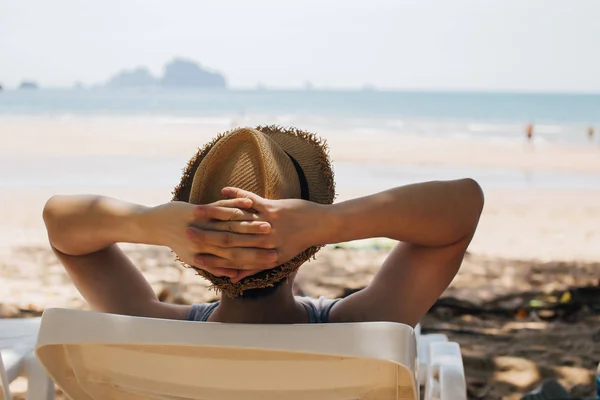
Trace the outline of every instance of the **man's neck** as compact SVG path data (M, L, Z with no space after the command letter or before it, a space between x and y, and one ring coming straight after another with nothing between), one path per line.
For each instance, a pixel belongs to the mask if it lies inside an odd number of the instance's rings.
M292 323L304 323L308 322L308 317L303 305L296 301L290 289L286 287L288 285L282 285L278 290L267 296L260 298L250 298L252 299L222 297L219 305L208 320L214 322L239 323L289 324Z

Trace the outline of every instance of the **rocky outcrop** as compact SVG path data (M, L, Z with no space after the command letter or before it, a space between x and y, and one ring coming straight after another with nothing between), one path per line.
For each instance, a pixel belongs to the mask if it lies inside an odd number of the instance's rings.
M19 90L34 90L39 89L39 85L35 82L31 81L23 81L19 86Z
M162 86L179 87L226 88L226 81L223 75L217 72L211 72L202 68L201 66L192 61L183 59L175 59L165 66L164 75L160 82Z
M154 77L147 68L141 67L131 70L125 70L120 72L115 75L107 82L106 86L114 88L151 87L155 86L189 88L226 88L226 81L223 75L217 72L212 72L205 69L193 61L184 59L177 58L165 65L163 77L159 78Z
M155 79L147 68L140 67L132 70L125 70L120 72L115 75L107 82L106 86L116 88L144 87L153 86L159 82Z

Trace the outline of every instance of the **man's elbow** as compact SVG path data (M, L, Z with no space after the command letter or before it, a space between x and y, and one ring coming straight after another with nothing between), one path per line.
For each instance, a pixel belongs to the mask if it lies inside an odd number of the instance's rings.
M465 178L460 181L461 187L461 196L463 203L465 206L465 221L468 227L467 235L472 236L476 229L483 210L485 201L484 193L478 182L471 178Z
M484 206L485 200L483 189L481 187L478 182L471 178L466 178L462 180L465 187L465 194L467 195L470 206L471 204L472 211L476 214L477 218L481 215Z
M50 230L56 218L56 207L55 205L59 196L53 196L47 200L44 206L42 213L42 217L47 230Z
M60 248L60 233L65 230L60 228L62 224L61 221L62 217L61 212L62 207L61 205L63 196L55 195L48 200L45 205L42 212L42 216L47 232L50 243L53 247Z

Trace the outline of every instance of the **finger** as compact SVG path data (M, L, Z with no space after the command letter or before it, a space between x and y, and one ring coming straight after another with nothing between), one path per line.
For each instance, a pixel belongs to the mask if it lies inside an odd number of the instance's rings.
M253 203L251 199L247 198L233 198L231 199L220 200L210 204L209 205L222 207L233 208L248 209L252 208Z
M232 279L237 279L238 274L239 276L239 271L234 269L224 268L218 268L202 267L202 269L218 277L228 277Z
M232 261L210 254L197 254L194 258L194 265L197 267L212 273L216 275L216 276L234 276L238 274L240 270L236 264ZM224 275L229 273L230 275ZM215 273L222 274L218 275ZM215 271L216 273L212 272Z
M242 266L240 269L248 270L249 269L269 269L274 267L277 265L278 257L278 252L274 249L253 248L232 247L228 248L215 249L215 254L238 263Z
M271 225L267 222L257 221L230 221L226 222L219 222L211 223L207 228L218 231L227 231L242 234L260 234L264 235L270 233L271 229Z
M186 236L193 242L201 246L205 251L208 245L209 246L224 248L242 247L243 248L253 248L272 249L276 247L271 237L266 235L248 234L242 234L225 231L220 231L204 230L193 227L186 228Z
M251 248L240 248L226 249L218 248L211 249L211 254L199 254L194 257L194 265L200 265L204 267L217 268L229 268L241 270L246 270L257 269L261 270L274 268L277 264L277 260L278 256L276 250L270 250Z
M239 271L233 261L218 257L211 254L197 254L194 258L194 264L195 266L211 273L214 271L218 271L222 272L229 271Z
M222 195L227 198L248 198L253 202L253 206L257 211L261 211L265 205L266 200L258 195L249 191L237 188L231 187L226 187L222 189Z
M258 220L259 218L257 214L253 213L237 208L220 207L211 205L199 205L195 207L194 216L198 218L214 219L224 221L230 221L239 220L245 221Z
M235 283L240 281L245 278L256 274L262 271L263 270L257 269L259 270L255 269L254 270L250 270L238 271L237 275L233 277L231 277L231 282Z

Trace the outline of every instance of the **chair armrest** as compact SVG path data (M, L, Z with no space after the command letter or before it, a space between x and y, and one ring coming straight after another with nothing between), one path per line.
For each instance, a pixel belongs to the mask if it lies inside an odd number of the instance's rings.
M425 388L425 400L467 400L466 391L466 382L462 357L459 344L455 342L435 342L430 344L430 362L427 368Z
M442 342L444 343L449 342L447 336L442 334L427 334L425 335L420 335L417 339L417 346L419 365L418 376L418 380L420 385L425 385L427 373L428 366L430 363L430 349L432 344Z

